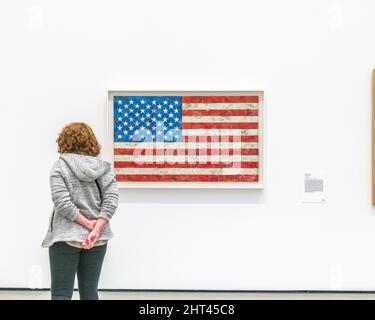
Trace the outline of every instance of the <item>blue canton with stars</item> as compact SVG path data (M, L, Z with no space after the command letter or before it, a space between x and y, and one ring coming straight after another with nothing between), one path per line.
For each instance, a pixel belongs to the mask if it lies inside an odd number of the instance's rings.
M182 96L114 96L114 142L182 142Z

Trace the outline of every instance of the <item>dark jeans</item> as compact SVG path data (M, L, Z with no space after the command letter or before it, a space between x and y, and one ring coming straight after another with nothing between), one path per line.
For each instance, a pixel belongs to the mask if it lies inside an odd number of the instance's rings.
M72 298L75 276L77 272L79 292L81 300L98 300L98 295L97 288L103 261L106 252L107 244L95 247L89 250L72 247L64 242L58 242L49 247L49 253L51 276L51 296L52 300L69 300Z

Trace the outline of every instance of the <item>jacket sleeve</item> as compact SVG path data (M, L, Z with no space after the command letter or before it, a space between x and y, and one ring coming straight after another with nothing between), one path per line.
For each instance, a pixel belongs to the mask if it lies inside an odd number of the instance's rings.
M119 197L119 193L117 184L115 178L114 172L109 172L101 179L103 198L102 205L99 217L104 218L109 221L115 213L118 206Z
M60 165L59 166L58 161L54 166L51 172L50 177L50 184L52 200L55 206L57 213L61 214L69 220L74 221L77 217L79 213L79 210L76 205L72 202L69 190L68 189L63 178Z

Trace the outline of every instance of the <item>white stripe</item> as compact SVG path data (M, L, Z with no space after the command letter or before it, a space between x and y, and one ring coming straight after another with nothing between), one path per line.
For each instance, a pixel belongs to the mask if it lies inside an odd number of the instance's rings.
M258 116L183 116L182 118L182 122L185 123L194 123L198 122L209 123L215 122L224 123L251 123L258 122Z
M114 155L114 161L119 162L127 161L141 163L165 162L166 163L206 163L210 162L217 163L223 162L227 163L236 162L255 162L259 161L259 157L256 155L227 155L229 156L223 155L175 155L171 156L167 155L149 155L145 156L125 155Z
M259 148L258 143L238 142L197 142L190 141L188 142L154 142L143 142L115 143L115 149L135 149L140 151L144 150L155 149L168 149L172 150L181 149L242 149L255 149Z
M183 129L182 131L182 135L185 136L242 136L249 136L249 135L253 136L258 135L258 129Z
M145 174L143 175L152 174L181 174L202 175L206 174L213 175L251 175L258 174L258 168L119 168L114 170L116 174Z
M259 104L257 103L183 103L181 107L185 110L243 110L254 109L258 109Z

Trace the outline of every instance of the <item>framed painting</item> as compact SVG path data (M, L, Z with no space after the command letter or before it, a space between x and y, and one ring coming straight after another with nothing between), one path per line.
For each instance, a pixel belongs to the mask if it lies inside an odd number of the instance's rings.
M372 167L372 192L371 190L372 198L372 206L375 206L375 68L372 72Z
M110 90L108 94L109 159L113 164L119 188L263 188L263 158L262 142L264 95L263 91L132 91Z

